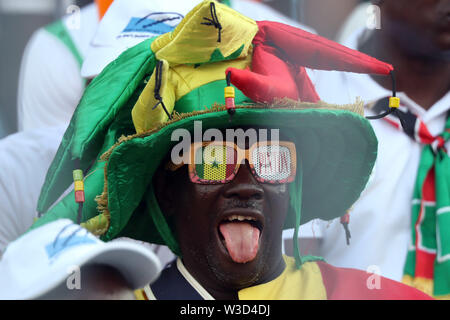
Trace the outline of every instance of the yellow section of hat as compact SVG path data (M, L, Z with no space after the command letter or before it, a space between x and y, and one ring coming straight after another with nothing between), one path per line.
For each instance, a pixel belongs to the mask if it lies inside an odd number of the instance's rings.
M160 36L152 42L151 48L158 60L157 65L134 107L132 111L132 117L136 132L141 133L167 121L174 108L175 103L186 94L199 87L217 80L225 79L225 70L229 67L244 69L251 65L252 51L252 41L258 30L257 23L226 6L214 1L204 1L193 9L173 31Z

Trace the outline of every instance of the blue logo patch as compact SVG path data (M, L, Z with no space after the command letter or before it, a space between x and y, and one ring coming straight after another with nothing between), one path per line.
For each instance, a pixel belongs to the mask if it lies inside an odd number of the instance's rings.
M95 240L90 238L86 234L82 236L75 235L71 235L66 237L60 237L50 244L46 245L45 249L49 258L50 259L54 259L60 254L66 250L75 246L90 244L95 244L96 242Z
M150 33L156 35L160 35L172 31L184 17L184 16L178 13L170 12L156 12L148 15L142 18L133 17L125 28L121 33ZM125 35L120 35L119 37L127 36Z

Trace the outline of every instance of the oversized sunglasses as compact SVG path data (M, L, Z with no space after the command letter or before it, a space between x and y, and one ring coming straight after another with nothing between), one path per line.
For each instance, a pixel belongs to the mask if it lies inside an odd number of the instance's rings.
M294 180L296 173L296 154L295 143L284 141L270 142L272 141L256 142L247 149L242 149L232 142L193 142L190 147L189 175L191 182L199 184L222 184L227 183L233 180L237 173L241 164L247 160L251 171L256 180L262 183L278 184L289 183ZM169 163L167 167L170 171L175 171L186 163L177 164Z

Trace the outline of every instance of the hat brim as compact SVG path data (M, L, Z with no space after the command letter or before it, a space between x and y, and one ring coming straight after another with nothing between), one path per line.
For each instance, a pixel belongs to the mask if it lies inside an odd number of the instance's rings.
M133 136L123 140L111 150L108 156L105 183L106 206L110 216L110 226L104 238L109 239L116 237L132 218L134 226L139 225L138 220L140 216L152 225L152 220L142 213L133 214L139 206L152 180L153 175L163 159L177 142L171 140L172 132L177 129L194 130L194 121L201 121L203 130L210 128L223 128L241 126L251 126L279 128L282 133L292 138L296 145L297 157L301 158L303 177L303 185L301 225L315 218L327 220L344 215L361 194L370 176L376 158L377 148L377 139L369 122L362 116L354 112L337 108L333 109L303 107L297 108L238 107L231 123L227 110L213 110L185 115L153 132ZM145 235L129 235L154 243L160 243L158 236L149 233L156 228L147 225ZM295 228L295 214L291 207L284 228ZM131 227L121 236L126 236L128 231L136 232L136 227Z
M67 267L74 266L81 267L96 264L108 265L118 270L133 290L137 290L154 281L158 277L161 270L161 264L158 258L151 250L146 248L142 245L126 241L119 241L95 244L72 249L66 253L69 256L58 258L62 263L57 263L50 267L54 270L48 273L48 277L41 278L39 282L33 285L33 289L16 298L21 299L36 299L50 292L67 279L68 275Z

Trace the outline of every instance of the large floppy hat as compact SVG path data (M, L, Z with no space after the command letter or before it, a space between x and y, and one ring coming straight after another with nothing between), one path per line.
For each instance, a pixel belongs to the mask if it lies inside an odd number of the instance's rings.
M60 217L68 217L76 222L78 216L83 224L107 240L120 236L127 236L155 243L166 244L178 255L178 246L154 196L152 181L153 174L165 156L177 142L170 138L175 129L193 130L195 121L201 121L203 129L243 126L262 126L279 128L297 144L300 173L290 187L291 207L285 224L286 228L294 228L314 218L329 220L343 215L357 199L367 183L376 158L377 140L369 123L363 116L362 102L344 106L329 105L320 100L304 67L388 75L392 70L392 66L323 38L283 24L264 21L256 22L215 1L203 1L192 10L172 32L148 40L128 50L108 66L88 87L75 113L48 174L40 197L38 210L45 214L34 224L37 226ZM72 192L58 201L61 193L71 185L72 171L77 167L85 172L84 184L85 200L81 213ZM224 87L235 87L233 114L225 105Z

